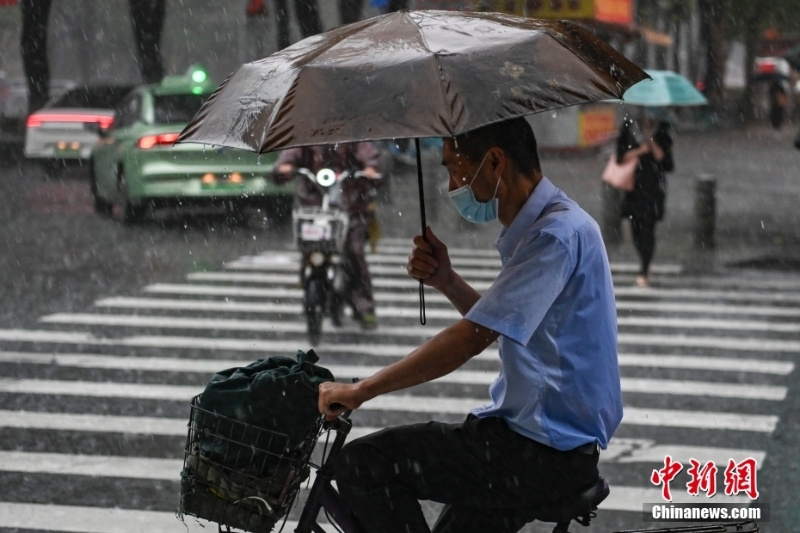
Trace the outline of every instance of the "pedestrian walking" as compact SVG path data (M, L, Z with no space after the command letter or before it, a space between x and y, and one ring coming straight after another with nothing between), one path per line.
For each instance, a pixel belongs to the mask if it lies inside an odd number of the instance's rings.
M622 204L621 216L630 219L634 245L640 257L640 268L636 281L636 285L643 288L649 286L650 265L655 251L655 224L664 217L666 194L666 183L665 172L673 171L672 139L669 131L670 125L665 121L656 119L656 115L652 110L643 111L638 122L627 118L623 121L617 141L617 161L620 165L635 159L639 160L634 175L634 186L632 191L626 192Z
M788 102L787 94L780 81L774 81L770 87L769 94L770 112L769 110L770 124L775 131L780 131L783 123Z

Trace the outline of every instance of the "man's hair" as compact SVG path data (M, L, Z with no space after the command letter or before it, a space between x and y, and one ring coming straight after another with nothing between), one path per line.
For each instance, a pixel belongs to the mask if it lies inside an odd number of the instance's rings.
M520 173L528 175L541 170L537 149L537 143L531 126L523 116L479 128L454 137L454 140L457 150L475 164L479 164L490 148L497 147L502 149Z

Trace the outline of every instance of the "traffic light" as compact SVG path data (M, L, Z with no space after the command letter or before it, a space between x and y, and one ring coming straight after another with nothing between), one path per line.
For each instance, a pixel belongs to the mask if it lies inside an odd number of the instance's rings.
M197 84L204 84L208 79L208 75L205 69L201 65L195 64L190 66L187 72L187 76L191 79L191 81Z

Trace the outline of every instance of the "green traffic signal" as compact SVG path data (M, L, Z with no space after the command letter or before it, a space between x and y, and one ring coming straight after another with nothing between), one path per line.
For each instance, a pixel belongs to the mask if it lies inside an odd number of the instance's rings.
M192 71L191 76L192 81L196 83L202 83L206 81L208 77L206 72L197 68L196 70Z

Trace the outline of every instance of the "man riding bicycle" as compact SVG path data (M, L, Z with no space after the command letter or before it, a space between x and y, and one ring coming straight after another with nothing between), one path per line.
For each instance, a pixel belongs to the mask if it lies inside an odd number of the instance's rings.
M462 424L427 423L388 428L346 444L333 468L339 489L349 507L367 531L413 533L430 531L417 500L430 500L447 504L432 531L437 532L514 532L533 519L530 509L572 497L598 480L599 449L605 449L623 414L617 355L616 312L611 274L599 227L583 210L542 175L533 132L525 119L517 118L444 140L443 162L450 176L450 197L461 215L477 224L498 218L503 226L496 244L503 266L487 293L480 295L453 270L446 247L428 227L425 238L417 236L406 268L410 276L443 293L464 317L397 362L356 384L324 383L319 388L319 410L330 419L380 395L428 382L454 371L497 340L500 346L501 371L490 389L491 403L473 410Z
M276 172L278 176L289 176L298 168L306 168L315 174L322 169L331 169L336 173L362 171L367 179L348 179L341 182L340 207L347 212L349 222L343 257L343 266L348 280L345 289L345 296L353 311L353 316L366 330L376 327L375 309L372 286L364 249L368 238L369 225L375 215L371 203L372 191L382 183L380 179L380 151L370 142L360 142L335 145L295 148L284 150L276 162ZM320 206L322 202L322 192L308 180L299 180L297 194L300 206Z

